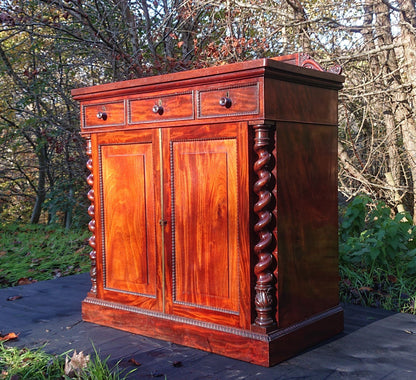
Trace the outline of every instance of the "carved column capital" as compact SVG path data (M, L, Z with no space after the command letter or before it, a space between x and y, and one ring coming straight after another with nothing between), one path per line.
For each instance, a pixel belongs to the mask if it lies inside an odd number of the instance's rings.
M254 247L254 252L257 257L257 262L254 268L254 272L256 276L255 295L255 306L256 312L255 329L266 332L276 325L275 314L276 298L275 278L273 274L274 259L273 252L274 248L273 227L273 210L275 203L274 196L272 190L274 162L273 154L274 142L274 133L275 128L274 124L261 124L253 126L254 132L254 150L258 157L254 164L253 168L257 178L253 188L254 191L257 196L257 201L254 206L254 211L257 215L258 219L254 227L254 230L258 237L257 243Z

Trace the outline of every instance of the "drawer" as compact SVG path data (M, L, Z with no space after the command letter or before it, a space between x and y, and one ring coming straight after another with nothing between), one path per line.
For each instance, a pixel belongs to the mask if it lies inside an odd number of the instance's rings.
M105 126L116 126L125 124L125 111L124 102L122 99L121 101L104 103L83 105L82 108L83 128L87 128Z
M252 115L260 113L259 104L259 83L252 83L254 84L240 85L217 88L212 88L205 90L201 90L197 92L197 118L206 118L230 116Z
M129 124L135 124L167 121L188 120L194 118L193 93L191 91L186 93L174 94L165 96L136 99L132 99L128 101L128 120Z

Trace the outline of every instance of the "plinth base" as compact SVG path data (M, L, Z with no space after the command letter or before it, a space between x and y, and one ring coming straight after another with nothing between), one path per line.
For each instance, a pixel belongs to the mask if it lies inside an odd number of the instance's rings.
M268 333L261 333L219 325L132 307L91 297L87 297L82 304L82 315L84 321L90 322L122 330L191 347L268 367L272 366L299 353L305 349L331 337L343 331L343 309L338 306L316 315L306 320L283 329L278 329Z

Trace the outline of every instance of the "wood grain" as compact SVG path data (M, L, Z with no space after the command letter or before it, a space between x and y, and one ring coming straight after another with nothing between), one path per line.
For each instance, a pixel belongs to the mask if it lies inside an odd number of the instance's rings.
M214 325L193 323L192 319L170 317L155 313L151 316L143 314L135 308L123 309L121 305L114 303L107 303L99 304L93 303L87 298L83 303L83 320L92 322L176 343L219 354L267 367L272 366L289 358L297 353L322 340L330 337L342 331L343 325L343 316L342 309L338 307L321 314L314 316L314 318L295 325L289 329L282 329L278 332L269 335L248 332L243 330L228 328L222 328Z
M209 118L221 116L240 115L254 115L260 113L259 98L259 83L256 82L251 85L247 85L243 86L239 85L231 86L223 86L219 88L209 88L197 91L197 100L198 104L197 113L198 118ZM231 101L228 107L219 105L221 98L227 98Z
M282 80L271 78L265 82L265 92L268 96L265 98L266 118L276 120L335 125L337 124L337 91L320 87L306 86L301 82L289 82ZM298 101L289 101L295 97Z
M193 119L194 115L193 92L189 92L184 94L176 94L167 96L163 94L159 96L145 97L138 99L131 99L128 103L129 124L152 123L153 122ZM154 106L161 107L159 112L154 112L153 108Z
M287 123L282 123L277 126L278 156L277 168L278 214L277 232L278 231L280 326L285 327L302 320L324 309L336 306L338 302L338 289L339 275L338 271L337 196L337 149L336 142L337 128L333 126L315 126Z
M82 109L83 127L86 128L97 126L107 126L124 125L125 121L125 108L123 100L112 102L106 102L95 104L91 104L85 105ZM101 118L97 117L100 112L103 116Z
M138 143L137 144L107 145L101 146L102 190L103 201L106 205L104 210L105 264L106 287L123 291L155 296L156 291L155 274L156 269L155 236L155 224L153 186L152 143Z
M155 160L158 146L155 131L143 131L139 134L129 132L119 133L103 133L96 138L98 168L96 177L101 179L95 190L97 194L99 222L96 231L101 253L97 255L97 264L100 268L100 275L97 283L99 296L111 300L124 300L125 303L151 309L161 309L162 305L160 259L160 248L156 239L157 231L156 227L159 214L155 206L158 201L157 187L154 183L154 176L157 171Z
M74 90L75 98L81 100L82 133L90 142L88 167L91 172L88 182L92 188L89 194L92 239L92 288L82 307L85 320L164 339L266 366L270 366L342 330L343 316L338 297L337 206L337 93L344 78L334 74L323 72L321 66L302 56L292 55L278 60L262 60ZM295 66L306 63L312 70ZM97 118L97 112L106 112L105 117Z
M175 220L174 282L175 286L175 301L206 307L238 311L238 253L237 238L238 232L237 209L237 152L235 139L223 140L211 140L180 141L172 143L173 206L174 212L172 216Z

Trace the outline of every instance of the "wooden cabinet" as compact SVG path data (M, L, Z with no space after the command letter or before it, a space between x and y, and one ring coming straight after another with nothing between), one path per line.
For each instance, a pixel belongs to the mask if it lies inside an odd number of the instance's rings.
M332 72L326 72L307 56L298 54L274 59L266 59L73 90L73 97L81 102L81 131L87 142L90 193L91 271L92 288L82 304L84 320L186 345L266 366L274 364L343 330L343 315L338 298L337 227L337 95L344 77Z

